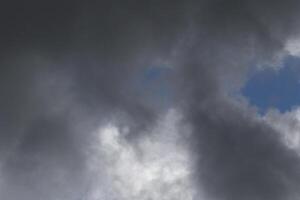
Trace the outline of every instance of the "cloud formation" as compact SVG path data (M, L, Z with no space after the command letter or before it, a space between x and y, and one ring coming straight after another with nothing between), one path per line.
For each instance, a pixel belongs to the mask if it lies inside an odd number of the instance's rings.
M299 17L300 3L296 0L271 0L129 1L53 1L43 2L33 0L24 2L10 2L1 8L1 27L0 110L0 198L5 200L16 199L32 200L77 199L159 199L258 200L269 199L276 200L297 199L299 195L300 179L300 161L298 153L282 140L281 134L283 130L257 115L244 99L235 95L243 85L249 72L259 65L276 65L285 54L292 51L289 44L299 35ZM168 69L163 78L168 87L167 95L173 98L166 105L158 98L154 98L142 78L151 65ZM163 118L175 109L179 118L169 122ZM290 117L281 116L277 119L288 119L283 127L290 123ZM160 120L166 124L160 126ZM169 173L175 174L170 178Z
M184 138L178 133L182 128L178 127L177 123L179 119L178 113L174 110L170 110L165 117L163 117L153 130L153 134L148 134L141 138L134 147L122 136L120 131L113 125L107 125L95 133L98 142L93 145L91 150L93 157L90 162L89 166L95 175L91 181L93 186L88 193L91 199L108 199L112 198L119 199L163 199L167 200L176 199L184 199L191 200L195 198L196 190L190 178L190 162L187 148L179 141ZM109 183L109 186L104 187L98 186ZM103 184L103 176L108 180ZM106 190L110 186L110 191ZM99 169L100 164L103 168Z

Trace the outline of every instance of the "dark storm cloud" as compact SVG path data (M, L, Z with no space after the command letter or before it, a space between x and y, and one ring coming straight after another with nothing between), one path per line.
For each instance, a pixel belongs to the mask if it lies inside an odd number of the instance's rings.
M0 102L1 136L1 166L4 185L0 190L0 197L4 199L74 199L84 192L89 175L85 168L87 145L92 138L88 133L94 130L100 121L115 113L121 113L130 125L134 136L141 130L151 125L163 109L159 104L149 104L137 87L140 74L151 65L160 65L166 61L172 64L173 77L169 80L174 87L172 92L176 97L176 106L182 108L187 123L191 124L193 130L191 146L196 160L195 168L197 181L204 189L209 199L267 199L282 200L296 197L300 185L299 158L282 144L275 131L263 122L259 122L251 112L232 103L226 94L233 92L241 86L251 62L272 63L281 52L287 39L298 34L299 3L295 0L277 1L266 0L158 1L106 1L84 2L63 0L44 2L38 1L12 2L1 7L1 98Z
M186 92L186 111L187 121L192 123L194 131L194 149L199 155L196 168L199 179L209 197L217 199L296 199L298 195L300 180L299 168L300 164L298 154L287 149L277 137L277 133L271 128L255 119L254 115L229 102L225 93L233 88L233 91L241 86L249 65L254 61L270 63L275 56L280 54L287 38L298 32L292 27L297 27L297 15L296 11L300 5L294 1L283 2L279 1L272 2L264 1L213 1L208 3L209 9L204 14L200 13L195 25L200 24L196 29L200 29L196 45L191 44L191 48L183 56L182 71L184 88L190 88ZM227 87L233 82L236 87Z
M68 1L54 1L48 2L31 1L27 2L13 2L2 7L1 48L1 143L1 199L68 199L85 198L86 188L91 178L85 165L89 149L88 145L92 140L91 132L98 128L101 119L109 118L112 112L121 113L126 122L133 126L131 131L135 133L154 121L155 109L145 104L143 98L136 89L139 83L135 81L135 76L144 72L139 66L147 67L154 62L149 57L158 59L171 43L162 39L156 44L151 44L159 38L160 30L154 27L156 22L163 23L159 26L172 34L173 31L167 28L167 21L160 21L160 15L164 15L159 11L155 21L149 12L147 6L123 3L112 4L103 2L87 4L78 4ZM164 33L164 38L168 38L170 34Z

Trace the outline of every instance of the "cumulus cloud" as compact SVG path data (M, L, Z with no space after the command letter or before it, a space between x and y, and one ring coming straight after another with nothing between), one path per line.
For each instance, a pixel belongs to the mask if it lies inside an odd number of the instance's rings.
M276 63L288 51L293 52L290 47L299 32L299 15L300 3L296 0L257 0L117 1L51 1L43 2L31 0L6 3L0 9L1 32L0 105L0 147L1 179L0 198L5 200L16 199L32 200L41 199L49 200L60 199L197 199L228 200L269 199L276 200L297 199L299 195L300 179L299 169L300 165L299 155L282 139L281 134L287 131L292 133L294 129L289 127L297 114L272 114L263 120L247 105L236 100L233 94L237 94L247 78L247 74L257 66ZM161 78L168 87L156 94L149 90L149 83L160 89L164 87L155 78L149 82L147 70L154 66L169 69ZM161 93L170 97L166 105L160 97ZM283 125L278 128L273 121Z
M178 115L172 109L163 120L152 130L153 134L147 134L135 145L128 143L118 128L113 123L101 128L95 133L96 141L91 151L92 155L90 165L89 165L94 174L89 194L92 199L124 199L163 199L167 200L176 199L186 199L190 200L195 198L195 188L190 179L191 173L189 156L187 151L187 147L182 143L183 136L179 134L178 119ZM103 183L103 176L108 180ZM103 184L108 184L104 188Z
M281 113L277 110L271 110L264 116L264 120L273 127L278 130L280 135L287 146L292 149L300 153L300 137L299 130L300 122L299 124L300 116L300 112L299 108L295 108L289 112L283 113Z

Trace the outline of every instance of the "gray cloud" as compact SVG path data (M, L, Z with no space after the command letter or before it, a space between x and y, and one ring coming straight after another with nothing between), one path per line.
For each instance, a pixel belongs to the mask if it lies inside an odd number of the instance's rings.
M258 118L246 105L238 103L230 94L237 92L244 82L253 64L275 63L284 53L285 42L298 34L299 3L295 0L277 1L266 0L256 1L245 0L179 1L99 1L85 3L64 0L47 2L31 1L8 3L1 8L1 47L0 90L1 94L0 107L1 128L0 133L1 199L70 199L83 198L92 173L86 168L90 158L89 147L94 139L93 132L113 118L117 118L118 125L129 128L128 139L125 143L138 145L140 137L151 133L152 128L169 107L175 107L183 113L183 122L191 127L192 134L182 142L189 144L195 182L199 190L203 190L208 199L269 199L280 200L297 198L300 184L299 167L300 163L298 155L283 143L277 131L264 121ZM151 66L161 66L170 68L168 76L164 77L170 86L170 93L173 98L169 106L164 106L158 101L150 102L143 86L143 78L145 71ZM101 184L101 191L105 191L107 186L104 177ZM107 168L107 164L99 159L99 168Z
M286 147L278 137L276 131L256 118L250 110L244 109L228 100L228 93L233 92L240 87L252 61L265 63L272 62L276 55L280 55L286 39L297 32L291 24L296 16L293 11L298 5L291 1L283 3L278 1L274 2L232 1L214 1L212 4L208 3L209 8L207 14L201 15L204 19L204 27L199 25L201 35L195 37L200 38L196 44L191 44L192 50L187 50L182 59L183 88L188 88L185 97L185 102L187 121L192 123L194 131L194 149L199 155L195 170L208 196L214 199L297 199L299 186L299 158L297 154ZM229 85L234 83L234 87Z

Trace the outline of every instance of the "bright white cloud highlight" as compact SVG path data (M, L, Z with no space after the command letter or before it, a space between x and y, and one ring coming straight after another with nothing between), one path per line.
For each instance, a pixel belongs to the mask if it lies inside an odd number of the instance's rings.
M288 40L285 46L285 50L291 55L294 56L298 56L299 58L300 54L300 38L296 38L298 39L292 39Z
M195 191L190 180L190 164L188 152L182 141L182 137L178 132L183 129L178 126L179 117L177 112L172 109L150 133L145 134L134 144L128 142L118 128L112 123L101 128L96 132L97 138L93 151L94 156L91 162L91 170L93 170L95 175L90 193L92 199L110 199L133 200L192 200L195 194ZM106 190L110 187L110 191Z
M263 119L270 125L280 132L285 143L288 147L297 151L300 153L300 108L295 108L295 109L289 112L283 113L278 112L280 111L274 110L270 110Z

